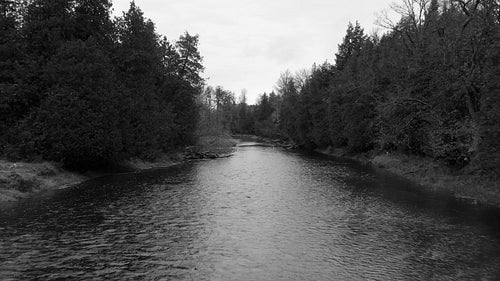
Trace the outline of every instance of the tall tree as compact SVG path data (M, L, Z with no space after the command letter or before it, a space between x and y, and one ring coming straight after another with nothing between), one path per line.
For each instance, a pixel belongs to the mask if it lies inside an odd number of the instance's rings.
M114 32L114 28L113 23L110 17L111 9L112 4L110 0L80 0L76 2L74 10L75 34L75 38L85 41L91 37L92 37L95 42L99 43L102 47L111 48Z
M74 21L72 15L74 8L74 1L70 0L55 0L51 1L39 0L34 0L27 6L27 12L24 19L23 26L23 35L26 38L27 48L30 54L47 58L54 54L58 47L67 41L73 40L75 36Z
M17 81L20 74L18 66L23 57L24 50L21 36L19 30L20 26L19 1L0 1L0 7L1 11L0 18L0 135L4 134L6 129L12 126L12 123L16 118L20 114L15 106L16 102L15 94L18 87Z
M131 2L129 10L117 19L118 41L120 42L114 58L115 63L118 67L120 79L125 87L128 94L124 102L128 104L129 108L127 112L129 116L124 133L125 146L131 155L137 155L142 153L144 157L151 157L159 147L160 137L159 126L161 110L156 93L157 91L156 85L160 71L162 61L160 52L159 37L156 33L153 22L145 18L141 9Z
M203 78L201 78L200 74L204 69L202 62L203 59L198 50L199 39L198 35L193 36L186 32L179 38L180 39L176 42L176 46L179 54L179 68L178 72L180 76L185 80L189 82L193 87L200 87L203 83Z
M367 37L364 35L364 31L361 27L357 21L355 24L349 23L346 33L342 43L338 47L338 51L336 55L335 61L336 69L343 70L348 60L352 57L358 55Z
M38 108L31 113L21 124L19 128L19 133L16 137L21 149L21 155L25 157L40 155L45 159L59 161L67 165L80 168L85 167L93 167L118 160L123 156L120 126L123 109L122 99L117 87L117 80L110 60L96 44L92 42L73 41L63 44L49 62L47 66L47 75L51 85L47 93L47 97Z
M168 55L166 62L167 79L162 82L162 90L168 98L173 108L173 112L176 117L175 122L179 141L186 143L193 141L193 133L199 118L198 111L199 108L196 102L202 91L204 81L201 77L201 73L204 68L202 64L202 58L199 52L198 47L199 40L198 35L192 36L187 32L181 36L175 44L175 52L170 44L166 44L164 49Z
M298 139L296 124L297 116L296 107L298 106L299 92L296 85L296 80L289 71L285 71L287 72L282 73L277 83L277 88L278 94L282 96L282 102L280 106L279 127L281 132L287 137L291 139ZM304 86L308 78L305 74L304 79L299 81Z

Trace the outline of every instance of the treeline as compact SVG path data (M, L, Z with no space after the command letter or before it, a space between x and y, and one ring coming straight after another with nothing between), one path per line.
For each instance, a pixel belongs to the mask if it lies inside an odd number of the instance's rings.
M237 101L234 92L226 90L220 86L215 87L207 86L204 90L201 96L200 107L201 114L200 126L205 133L215 135L223 132L237 134L250 134L273 138L282 137L277 127L277 111L275 110L280 104L281 97L273 92L269 94L264 93L260 97L257 105L247 105L246 90L243 90Z
M318 147L343 147L352 152L381 151L395 151L429 157L443 161L453 167L462 168L466 166L472 171L499 173L500 165L500 1L491 0L451 1L423 0L403 0L401 5L392 7L403 16L396 24L381 17L381 23L391 31L381 36L367 36L358 23L350 25L334 59L334 64L325 63L311 68L310 73L295 75L286 72L278 79L276 96L263 95L254 110L254 132L269 135L279 135L311 148Z
M0 8L0 155L16 159L42 159L59 161L69 166L80 167L92 167L132 157L153 158L159 153L193 141L193 135L198 119L198 97L204 84L199 72L203 71L202 58L198 50L198 36L193 36L186 32L174 43L156 33L154 23L145 17L139 7L132 2L128 11L118 18L111 18L111 0L43 0L17 1L1 0Z

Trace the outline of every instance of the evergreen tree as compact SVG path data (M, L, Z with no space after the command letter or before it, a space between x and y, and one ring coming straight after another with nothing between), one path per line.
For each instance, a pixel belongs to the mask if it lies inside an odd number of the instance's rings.
M86 167L94 167L118 160L122 157L122 144L120 128L122 108L122 98L117 90L117 82L111 62L99 47L92 41L87 42L75 41L63 44L47 65L47 75L51 85L47 92L47 96L38 109L34 110L20 125L18 137L22 156L29 157L40 155L45 159L59 161L69 166L81 168Z
M358 55L367 37L364 34L364 30L360 26L357 21L353 27L352 23L349 23L345 36L342 43L338 47L338 51L336 55L335 64L337 70L343 70L348 60L352 57Z
M160 128L161 110L156 93L156 83L160 74L161 61L159 44L158 40L159 36L156 34L154 24L145 18L142 11L132 2L128 11L117 21L119 46L116 51L114 61L118 68L120 79L125 87L127 95L124 101L129 108L126 112L128 121L125 125L124 134L125 147L130 155L141 155L147 158L152 158L157 153L160 146Z
M202 58L200 54L198 49L199 39L198 35L193 36L186 32L179 38L180 39L176 42L176 46L179 54L178 59L179 59L178 64L179 66L178 73L181 78L189 82L191 86L195 88L199 87L203 84L203 80L200 76L200 74L204 69L202 62Z
M80 0L76 2L74 10L74 26L75 38L85 41L92 37L95 42L108 50L112 47L114 32L114 26L110 16L112 4L110 0Z
M0 118L0 152L5 155L24 159L40 157L44 159L56 160L75 167L95 166L130 157L153 158L160 152L191 141L198 117L198 107L196 99L204 82L199 73L203 70L198 49L198 36L182 35L177 43L172 44L157 34L153 22L145 18L141 10L132 2L128 11L115 21L110 20L111 1L81 0L56 0L52 1L32 0L25 6L23 1L0 1L0 34Z
M299 135L307 139L306 144L314 146L327 146L330 142L328 132L328 119L326 118L328 115L328 99L330 83L332 78L332 66L326 63L325 64L313 68L311 76L306 82L300 93L300 102L305 108L298 117L299 122L304 126L298 127ZM301 120L302 119L309 119L307 120Z
M65 42L75 39L74 21L72 16L72 12L75 8L74 1L68 0L54 0L50 1L42 0L34 0L27 6L27 12L24 18L23 27L22 31L27 45L27 49L32 56L40 56L47 58L53 55L58 48Z
M0 4L1 13L0 18L0 135L4 134L6 129L12 126L12 122L16 119L19 113L15 105L16 104L15 93L18 87L17 82L19 75L19 63L23 58L23 49L22 38L19 31L20 26L18 9L20 4L15 1L2 1ZM2 141L0 138L0 147Z
M170 44L164 44L163 50L166 51L166 67L165 71L169 73L163 81L161 86L163 95L173 107L173 113L176 117L174 121L177 135L176 139L181 143L188 143L193 142L193 135L199 116L199 108L196 101L202 90L203 84L203 80L200 75L204 68L201 63L202 59L198 49L198 36L192 36L187 33L180 36L179 40L175 43L175 51Z
M291 139L297 139L298 136L296 126L297 114L295 109L298 105L298 90L296 86L296 83L288 70L286 73L282 73L277 86L278 94L282 96L282 101L280 105L279 126L280 131L287 137Z

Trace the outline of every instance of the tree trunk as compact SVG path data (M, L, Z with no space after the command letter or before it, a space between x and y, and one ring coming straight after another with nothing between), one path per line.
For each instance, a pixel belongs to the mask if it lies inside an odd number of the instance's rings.
M472 131L472 141L471 145L468 150L469 154L475 154L478 150L480 143L481 134L480 132L479 111L475 97L476 97L474 92L470 90L466 96L467 107L472 120L472 125L471 123Z

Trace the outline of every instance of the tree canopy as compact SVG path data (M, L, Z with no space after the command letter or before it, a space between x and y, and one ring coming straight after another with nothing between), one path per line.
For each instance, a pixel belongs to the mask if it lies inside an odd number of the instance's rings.
M468 171L499 173L500 161L500 100L499 95L500 47L500 2L493 0L474 0L470 1L454 0L441 1L431 0L402 0L392 8L402 16L396 23L381 17L380 24L388 30L385 34L368 36L357 22L348 24L345 36L332 59L333 63L315 64L303 80L285 71L277 82L277 104L269 103L269 96L264 93L254 109L255 120L253 129L246 131L269 136L279 136L290 139L307 147L344 147L353 152L382 151L394 151L425 156L440 160L455 168L466 167ZM266 112L275 112L276 118Z
M187 33L180 36L178 41L171 42L157 33L153 22L146 18L138 6L132 1L129 10L115 20L111 18L111 1L84 0L80 1L61 0L47 1L38 0L26 1L1 1L0 78L0 153L8 157L18 159L45 159L58 161L76 168L93 167L132 157L151 158L178 145L190 143L198 118L197 99L203 84L201 73L203 69L202 58L198 50L198 36Z

